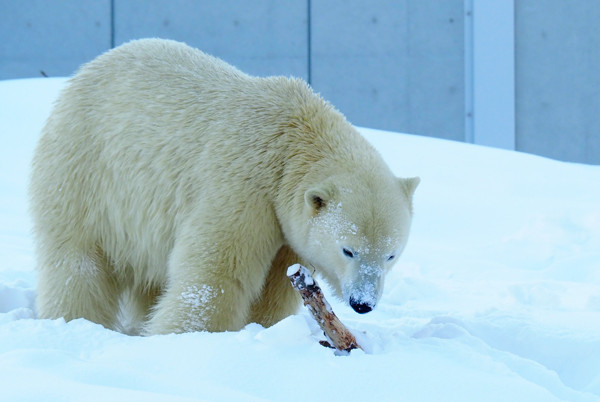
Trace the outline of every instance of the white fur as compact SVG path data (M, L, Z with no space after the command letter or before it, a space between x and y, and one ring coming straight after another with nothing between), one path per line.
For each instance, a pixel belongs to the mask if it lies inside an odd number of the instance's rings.
M285 276L287 267L298 262L314 265L341 294L364 294L375 299L379 298L384 274L368 274L366 268L386 272L392 265L381 260L391 252L399 253L405 244L411 219L411 197L418 181L395 179L380 157L344 118L300 80L280 77L256 78L245 74L215 58L177 42L153 39L130 42L106 53L81 68L58 99L35 152L30 191L38 261L38 312L41 317L85 318L122 331L152 333L237 330L253 320L269 326L295 311L299 300ZM134 314L132 328L123 328L119 323L120 304ZM339 249L346 244L360 253L360 263L347 261ZM316 205L314 195L323 201Z

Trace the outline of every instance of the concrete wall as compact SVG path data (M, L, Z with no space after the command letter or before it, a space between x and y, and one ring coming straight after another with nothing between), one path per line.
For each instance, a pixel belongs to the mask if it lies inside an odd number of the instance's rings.
M465 3L485 0L224 0L217 1L169 0L0 0L0 79L28 77L71 75L78 66L110 48L134 38L161 37L180 40L230 62L246 72L257 75L290 75L302 77L357 125L463 141L467 138L465 96ZM564 0L515 0L515 73L516 149L565 160L600 164L600 5L597 0L579 0L575 3Z
M305 1L283 1L273 0L251 1L227 0L209 1L169 0L154 0L152 1L116 1L114 11L115 28L114 32L115 46L133 39L147 37L161 37L183 41L208 53L222 58L246 72L255 75L292 75L308 79L308 42L307 5Z
M351 0L312 1L312 85L341 110L357 125L379 128L464 141L463 38L462 1L421 0L417 1L378 0L374 1Z
M69 76L80 64L93 58L111 47L111 9L109 0L78 0L58 1L36 0L0 0L0 79L7 79L29 77L40 77L42 73L52 76Z
M596 164L600 164L600 0L579 0L575 2L560 0L520 0L515 2L516 8L516 106L517 150L539 154L558 159Z
M463 93L462 0L424 0L419 2L391 0L286 0L221 0L217 2L182 0L154 0L148 1L110 0L0 0L0 79L39 76L41 71L50 76L70 76L78 66L106 50L134 38L161 37L180 40L222 58L249 73L259 75L292 75L306 79L356 125L420 134L458 140L464 140Z

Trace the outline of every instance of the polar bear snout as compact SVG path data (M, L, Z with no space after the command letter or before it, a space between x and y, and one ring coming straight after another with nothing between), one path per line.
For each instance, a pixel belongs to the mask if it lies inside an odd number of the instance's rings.
M348 305L356 312L360 314L364 314L372 311L375 307L379 298L383 284L383 279L379 276L376 278L371 278L367 277L363 274L356 280L350 283L349 286L344 293L346 295L345 299Z
M349 303L350 305L356 312L360 314L364 314L370 312L374 307L375 306L370 304L372 303L367 303L359 301L353 298L350 298Z
M369 281L363 282L355 283L353 289L346 294L350 294L346 299L348 305L356 312L360 314L364 314L374 310L380 295L379 289L381 285L377 282Z

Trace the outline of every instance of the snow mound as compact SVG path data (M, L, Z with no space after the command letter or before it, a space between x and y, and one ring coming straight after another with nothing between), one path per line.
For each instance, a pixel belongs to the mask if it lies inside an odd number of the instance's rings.
M197 333L145 337L125 336L84 320L40 320L35 317L35 275L26 190L31 155L44 120L65 80L61 79L32 79L0 82L0 132L4 136L0 156L0 390L3 400L251 401L266 400L305 401L308 396L321 400L600 401L600 167L564 163L529 155L421 137L361 129L398 175L423 179L415 195L415 219L407 250L387 279L385 292L376 311L359 316L324 289L336 314L351 329L365 350L354 350L347 356L337 356L317 343L324 336L305 309L267 329L254 323L235 333Z

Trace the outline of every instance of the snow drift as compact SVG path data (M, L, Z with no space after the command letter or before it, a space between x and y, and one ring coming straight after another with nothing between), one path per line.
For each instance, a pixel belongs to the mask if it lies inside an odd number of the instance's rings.
M428 138L364 129L360 130L380 152L398 176L420 176L422 181L415 195L415 219L407 250L388 278L381 302L374 312L360 316L328 294L336 315L354 332L365 351L355 350L348 356L337 356L317 343L324 336L304 309L268 329L252 323L238 333L199 333L145 337L132 337L116 333L84 320L37 320L34 307L36 277L26 202L30 158L41 127L64 79L32 79L0 82L0 130L3 145L0 151L0 380L1 400L175 400L282 400L307 400L306 392L318 400L540 400L600 401L600 167L558 162L529 155Z

